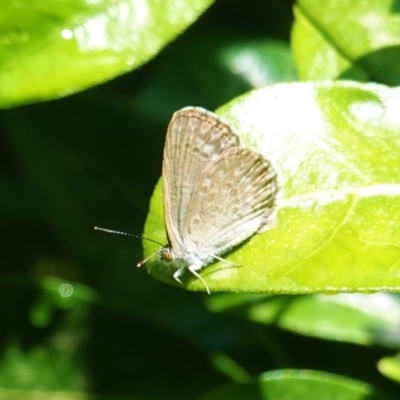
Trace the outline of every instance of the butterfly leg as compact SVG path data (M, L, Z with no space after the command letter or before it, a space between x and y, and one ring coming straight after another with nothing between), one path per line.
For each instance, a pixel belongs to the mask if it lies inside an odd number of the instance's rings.
M208 286L201 276L196 272L196 269L199 267L195 264L192 264L192 265L188 267L189 271L199 279L203 284L206 289L207 293L210 294L210 291Z
M173 278L182 285L183 285L182 281L179 278L182 274L186 268L184 267L182 267L175 271L174 275L173 273Z
M173 274L173 278L182 285L183 285L182 281L179 278L186 269L190 269L188 270L201 281L206 289L207 293L210 294L210 290L209 290L208 286L201 276L196 272L197 266L198 265L192 265L187 268L186 266L180 268Z

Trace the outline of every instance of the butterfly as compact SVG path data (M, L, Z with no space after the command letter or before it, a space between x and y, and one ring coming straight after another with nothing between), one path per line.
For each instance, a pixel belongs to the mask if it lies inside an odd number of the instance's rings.
M186 107L174 113L167 130L163 157L162 176L164 215L168 244L156 253L160 263L174 268L173 279L182 284L180 277L187 270L200 280L210 295L209 287L198 271L215 260L225 261L220 256L256 233L261 233L270 227L271 216L276 208L276 199L279 188L277 174L270 161L261 154L242 145L240 139L227 122L213 113L198 107ZM143 265L151 256L137 265Z

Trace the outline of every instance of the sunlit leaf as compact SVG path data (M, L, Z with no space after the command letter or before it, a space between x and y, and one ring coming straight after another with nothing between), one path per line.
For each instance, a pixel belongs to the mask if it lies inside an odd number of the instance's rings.
M240 134L245 144L261 152L274 163L279 174L282 190L277 220L266 233L254 236L243 245L236 248L224 258L242 266L236 267L219 262L201 271L212 291L297 294L302 293L374 292L383 290L398 291L400 287L400 214L399 209L400 183L400 118L398 112L400 91L377 85L364 85L348 82L333 82L320 84L282 84L252 92L235 100L219 110L219 114L225 117ZM145 231L145 235L166 244L162 210L161 184L155 190ZM155 262L149 265L152 275L162 280L174 283L170 272ZM188 274L183 278L188 289L203 290L202 284ZM160 248L152 243L145 243L146 256Z
M211 4L212 0L181 1L177 2L150 0L141 1L133 0L122 0L117 2L109 0L95 2L88 0L69 0L61 2L54 0L43 0L39 2L22 0L18 2L3 2L0 6L0 107L7 107L17 104L43 100L60 97L106 81L136 68L155 56L157 52L198 18L201 13Z
M317 0L298 0L296 11L296 21L293 29L292 40L295 60L298 67L300 77L305 80L317 80L335 78L377 81L391 85L398 85L400 81L400 18L398 6L391 0L376 1L372 0L350 2L345 0L321 2Z

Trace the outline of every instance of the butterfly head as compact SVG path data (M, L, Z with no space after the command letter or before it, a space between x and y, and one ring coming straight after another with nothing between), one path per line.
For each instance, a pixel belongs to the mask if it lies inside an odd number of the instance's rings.
M157 252L157 257L160 262L163 262L170 263L174 261L176 259L175 254L171 246L169 245L165 245L162 249Z

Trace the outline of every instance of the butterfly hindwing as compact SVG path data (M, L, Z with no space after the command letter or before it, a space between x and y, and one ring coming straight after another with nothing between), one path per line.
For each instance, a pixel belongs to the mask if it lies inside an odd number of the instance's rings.
M275 209L276 194L278 189L277 178L275 171L271 165L261 154L249 149L236 147L225 150L218 158L207 165L198 179L189 203L182 234L185 247L193 251L203 251L212 254L221 254L248 238L265 225L265 220Z

